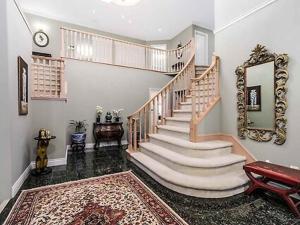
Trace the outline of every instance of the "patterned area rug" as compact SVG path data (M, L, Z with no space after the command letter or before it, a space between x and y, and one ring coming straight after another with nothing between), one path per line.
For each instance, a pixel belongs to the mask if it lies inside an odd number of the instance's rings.
M72 182L49 186L23 191L18 199L4 225L134 225L188 225L184 221L148 188L131 172L125 172L116 174Z

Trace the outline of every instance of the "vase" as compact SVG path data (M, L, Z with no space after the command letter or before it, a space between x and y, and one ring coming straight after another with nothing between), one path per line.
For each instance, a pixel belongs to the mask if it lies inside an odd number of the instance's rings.
M111 123L112 117L112 116L110 112L107 112L105 119L107 120L105 121L109 123L110 121Z
M101 116L99 114L96 118L96 122L99 123L101 122Z
M72 143L76 143L78 144L85 143L86 137L86 133L84 132L76 132L71 135L72 141Z
M118 117L113 118L115 119L115 122L120 122L120 119L122 118Z

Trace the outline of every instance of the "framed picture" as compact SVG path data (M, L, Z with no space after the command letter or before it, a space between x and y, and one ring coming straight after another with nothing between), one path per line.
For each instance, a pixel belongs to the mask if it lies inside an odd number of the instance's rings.
M19 115L27 115L28 113L28 65L19 55L18 60L18 93L19 111Z
M255 86L247 87L247 111L261 111L261 86L259 85L257 86Z

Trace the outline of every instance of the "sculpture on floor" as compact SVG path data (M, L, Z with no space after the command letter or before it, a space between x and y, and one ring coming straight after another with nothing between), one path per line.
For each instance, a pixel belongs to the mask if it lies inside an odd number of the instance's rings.
M41 129L40 128L38 137L33 138L38 141L37 146L37 147L36 168L32 171L32 174L35 175L42 175L50 173L52 171L50 167L49 169L47 166L48 164L47 149L49 145L50 140L56 138L55 136L51 136L49 131L45 129Z

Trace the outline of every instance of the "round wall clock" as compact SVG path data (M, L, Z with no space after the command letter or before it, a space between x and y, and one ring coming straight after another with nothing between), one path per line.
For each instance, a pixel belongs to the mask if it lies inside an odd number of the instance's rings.
M44 32L43 31L39 31L35 33L33 39L35 44L40 47L46 47L49 43L49 39L48 35Z

